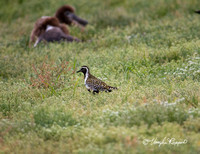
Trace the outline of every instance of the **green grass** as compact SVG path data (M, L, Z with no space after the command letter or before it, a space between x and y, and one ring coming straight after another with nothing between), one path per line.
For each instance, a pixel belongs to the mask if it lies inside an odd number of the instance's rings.
M194 14L192 10L198 10L199 0L154 0L150 1L142 0L127 1L115 0L99 1L79 0L66 1L58 0L36 0L32 1L24 0L0 0L0 117L0 153L188 153L200 153L200 114L199 110L200 94L200 15ZM55 9L64 4L71 4L76 8L77 14L88 20L90 24L86 28L85 32L81 32L77 27L70 27L70 34L85 41L82 43L60 43L41 44L35 48L28 48L29 36L35 21L42 15L54 15ZM98 77L110 85L118 87L118 90L108 93L101 93L97 95L93 95L86 90L83 79L83 75L73 73L83 65L89 66L92 74ZM177 145L144 145L143 140L148 139L156 139L161 142L165 138L174 138L178 141L188 140L187 144ZM42 77L38 75L37 70Z

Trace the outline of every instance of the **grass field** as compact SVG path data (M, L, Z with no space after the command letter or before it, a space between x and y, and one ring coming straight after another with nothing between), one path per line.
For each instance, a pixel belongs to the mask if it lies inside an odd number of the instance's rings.
M199 109L200 95L200 16L192 11L200 9L198 0L153 0L149 1L143 0L108 0L104 1L76 0L67 1L59 0L0 0L0 7L0 129L0 153L121 153L177 153L193 154L200 153L200 113ZM83 33L78 27L70 27L70 34L85 41L82 43L60 43L40 44L37 48L28 47L30 33L36 20L43 15L53 15L56 9L64 4L69 4L75 7L78 15L83 18L88 20L89 24ZM84 85L83 75L74 73L84 64L90 67L91 73L112 86L119 87L116 91L94 95L88 92ZM158 141L168 142L162 146ZM177 144L184 141L188 142Z

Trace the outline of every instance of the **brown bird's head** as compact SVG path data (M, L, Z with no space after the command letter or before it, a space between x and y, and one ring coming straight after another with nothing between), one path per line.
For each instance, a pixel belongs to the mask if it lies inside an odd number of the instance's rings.
M65 6L62 6L56 11L55 16L61 23L64 23L70 25L73 23L78 24L84 27L88 24L88 21L85 20L75 15L75 9L72 7L68 5L63 5Z

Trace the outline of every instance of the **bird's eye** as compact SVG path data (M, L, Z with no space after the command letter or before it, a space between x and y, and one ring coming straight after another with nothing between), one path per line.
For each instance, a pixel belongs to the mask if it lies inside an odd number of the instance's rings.
M72 12L66 11L65 14L68 15Z

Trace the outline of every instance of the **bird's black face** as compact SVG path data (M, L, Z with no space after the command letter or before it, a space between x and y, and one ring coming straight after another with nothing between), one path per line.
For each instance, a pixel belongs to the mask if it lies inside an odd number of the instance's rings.
M64 14L68 19L70 22L76 21L74 22L79 24L80 24L80 25L85 27L88 23L89 22L77 16L72 12L68 11L67 10Z
M86 72L87 74L89 70L88 67L82 66L84 67L80 67L82 68L78 71L77 72L77 73L82 72L85 76Z

